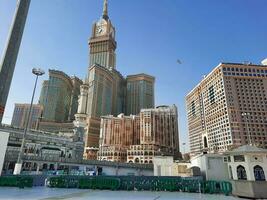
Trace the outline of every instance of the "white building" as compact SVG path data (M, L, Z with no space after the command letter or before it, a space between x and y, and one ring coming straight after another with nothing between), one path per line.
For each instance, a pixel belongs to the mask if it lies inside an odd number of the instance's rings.
M260 181L266 181L265 175L267 174L267 150L265 149L257 148L256 146L244 145L230 152L226 153L228 162L229 174L230 178L234 180L239 180Z
M267 169L267 150L250 145L244 145L232 151L225 153L225 159L228 163L229 176L232 181L233 191L233 195L252 198L263 199L261 198L267 199L267 183L266 179Z
M227 164L228 163L224 162L224 156L220 154L205 154L201 155L198 155L194 157L191 158L191 167L199 167L200 169L201 174L205 180L220 180L220 181L229 179L227 168Z
M191 163L187 162L182 162L174 161L172 156L155 156L154 158L153 156L154 172L154 176L174 176L185 177L200 176L200 171L198 167L191 167Z
M0 176L2 171L3 168L5 156L5 154L7 147L9 137L9 133L0 131L0 153L1 151L0 156Z
M154 158L153 156L154 172L154 176L172 176L172 172L173 158L172 156L155 156Z

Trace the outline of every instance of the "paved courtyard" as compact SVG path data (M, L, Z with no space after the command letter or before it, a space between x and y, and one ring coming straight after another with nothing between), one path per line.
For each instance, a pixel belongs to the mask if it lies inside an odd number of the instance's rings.
M42 187L30 188L23 189L15 188L5 188L1 187L0 190L0 200L12 200L16 199L23 200L61 200L65 199L80 200L107 200L105 199L112 200L150 200L201 200L199 199L206 200L237 200L238 198L220 195L203 195L190 193L168 192L150 192L128 191L111 191L89 190L67 189L54 189Z

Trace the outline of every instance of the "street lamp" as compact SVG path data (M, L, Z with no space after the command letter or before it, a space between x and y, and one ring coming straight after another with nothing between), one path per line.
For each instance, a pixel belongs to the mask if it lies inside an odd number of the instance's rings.
M38 78L39 77L46 73L42 69L38 68L33 68L32 71L33 74L36 75L36 78L33 92L30 107L29 112L27 118L26 125L24 129L22 141L18 157L13 174L15 175L19 175L21 173L22 165L22 155L24 154L24 150L25 140L29 124L32 108L35 92L37 84Z
M251 141L251 136L249 131L248 122L248 116L250 116L250 113L244 112L240 114L245 117L245 120L248 137L250 146L252 144Z
M182 143L183 147L183 159L185 155L185 147L186 143L184 143L186 142Z

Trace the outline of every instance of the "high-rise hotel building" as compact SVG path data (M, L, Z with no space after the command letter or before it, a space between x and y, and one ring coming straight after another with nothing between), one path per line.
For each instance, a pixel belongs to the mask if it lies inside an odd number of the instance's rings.
M73 132L73 121L77 112L78 104L78 98L80 94L80 85L84 84L80 79L74 76L69 76L62 71L54 70L49 69L49 80L45 80L42 85L42 88L39 100L39 104L43 106L43 113L42 117L38 121L38 129L43 131L54 132Z
M135 75L131 75L127 76L126 81L126 115L131 115L131 114L135 115L139 114L141 109L144 108L154 108L154 87L155 77L144 74L137 74Z
M92 27L92 34L89 40L90 56L89 54L90 60L88 70L88 74L85 81L81 86L81 92L79 100L78 112L75 116L75 125L80 132L84 130L85 140L85 150L84 159L96 159L96 150L98 149L99 143L100 128L101 116L112 115L116 116L122 113L126 113L126 107L129 114L138 114L141 108L150 108L154 107L154 77L145 74L141 74L129 76L125 79L116 68L116 49L117 45L115 37L116 37L116 31L108 15L108 7L107 0L105 0L104 3L102 16ZM129 93L130 98L126 98ZM126 84L129 89L126 90Z
M267 65L257 65L249 63L244 64L234 63L221 63L211 71L186 97L187 114L188 120L189 136L191 153L193 155L205 152L223 152L234 147L246 144L252 144L267 148Z
M113 117L112 115L102 117L101 122L100 141L99 139L100 148L98 152L98 159L103 160L136 163L152 163L154 155L169 155L177 157L179 156L179 146L177 106L173 105L171 106L158 106L157 108L145 109L141 109L140 115L135 115L125 116L122 114L117 117Z
M29 118L28 128L31 129L37 129L38 123L39 118L42 117L43 108L41 105L37 104L33 104L30 116L30 119L29 116L30 104L15 104L15 106L11 123L11 126L24 129L25 128L27 123L27 119Z

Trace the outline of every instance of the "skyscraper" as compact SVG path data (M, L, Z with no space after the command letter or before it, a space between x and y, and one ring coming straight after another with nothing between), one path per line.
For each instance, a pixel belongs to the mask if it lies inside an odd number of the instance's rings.
M31 0L18 0L16 10L11 29L9 34L9 38L5 49L3 58L2 62L0 66L0 122L1 124L2 120L8 95L13 75L16 63L19 50L25 25L28 12Z
M101 116L108 115L117 115L125 112L126 106L126 79L116 69L116 55L115 51L117 46L115 38L115 29L108 15L108 9L107 0L104 0L103 13L101 19L94 23L92 29L92 35L89 41L90 53L90 59L88 73L87 77L84 83L81 87L81 94L79 100L78 112L75 116L76 119L74 123L77 128L81 131L84 130L85 136L85 145L86 153L85 158L92 158L93 154L96 160L96 149L99 145L99 140ZM154 99L153 99L149 100L152 101L154 106ZM91 148L95 153L90 152ZM147 96L143 96L142 98L147 98ZM141 90L139 94L143 94Z
M167 155L172 156L176 159L180 158L179 149L179 142L178 119L178 114L176 105L168 106L163 105L155 108L149 109L141 109L140 116L140 144L131 145L127 151L127 162L140 163L152 163L154 155Z
M235 147L251 143L255 145L267 148L267 128L266 124L267 108L267 66L248 63L243 64L239 63L221 63L211 71L186 97L187 112L190 144L191 154L199 154L205 152L223 152Z
M116 59L115 49L116 49L115 33L115 29L112 24L108 16L107 1L105 0L104 2L102 18L97 22L93 24L92 35L89 41L90 53L90 64L89 68L88 77L85 84L89 85L88 86L88 94L86 110L87 118L86 136L85 145L87 147L98 147L98 143L100 130L100 118L102 115L117 114L123 112L124 100L124 78L116 69L115 63Z
M117 45L115 39L115 28L114 28L108 15L108 9L107 0L104 1L104 2L102 18L97 22L93 24L92 31L92 36L89 41L90 51L90 66L94 66L92 65L97 64L106 68L110 68L115 69L116 67L116 56L115 52Z
M74 113L77 113L79 91L80 86L82 83L82 81L76 77L70 77L62 71L54 70L49 70L49 80L45 80L43 83L40 97L39 99L39 103L44 106L44 111L43 116L44 120L48 121L59 122L65 122L74 120Z
M139 114L140 110L146 108L154 108L154 86L155 78L149 75L143 74L144 73L140 74L132 75L127 76L126 81L126 115L130 115L132 114L134 115Z
M49 70L49 80L45 80L43 83L40 97L39 102L43 107L44 109L42 118L40 119L39 126L40 130L50 131L55 132L68 129L72 130L73 125L72 122L74 118L75 113L77 113L78 103L78 97L80 94L80 85L84 83L78 78L74 76L70 77L62 71L54 70Z
M99 139L100 148L98 152L98 159L102 160L138 163L152 163L154 155L169 155L179 157L179 146L178 123L178 115L176 105L170 106L160 106L156 108L146 109L142 109L139 115L124 116L123 114L118 115L118 117L114 117L111 115L102 117L101 122L100 141Z
M11 125L15 127L24 129L26 125L29 113L30 105L31 104L15 104L14 112L13 115L11 123ZM29 126L28 124L29 129L36 129L37 127L38 119L42 116L43 108L41 105L37 104L33 104L33 105L30 118L29 121Z

